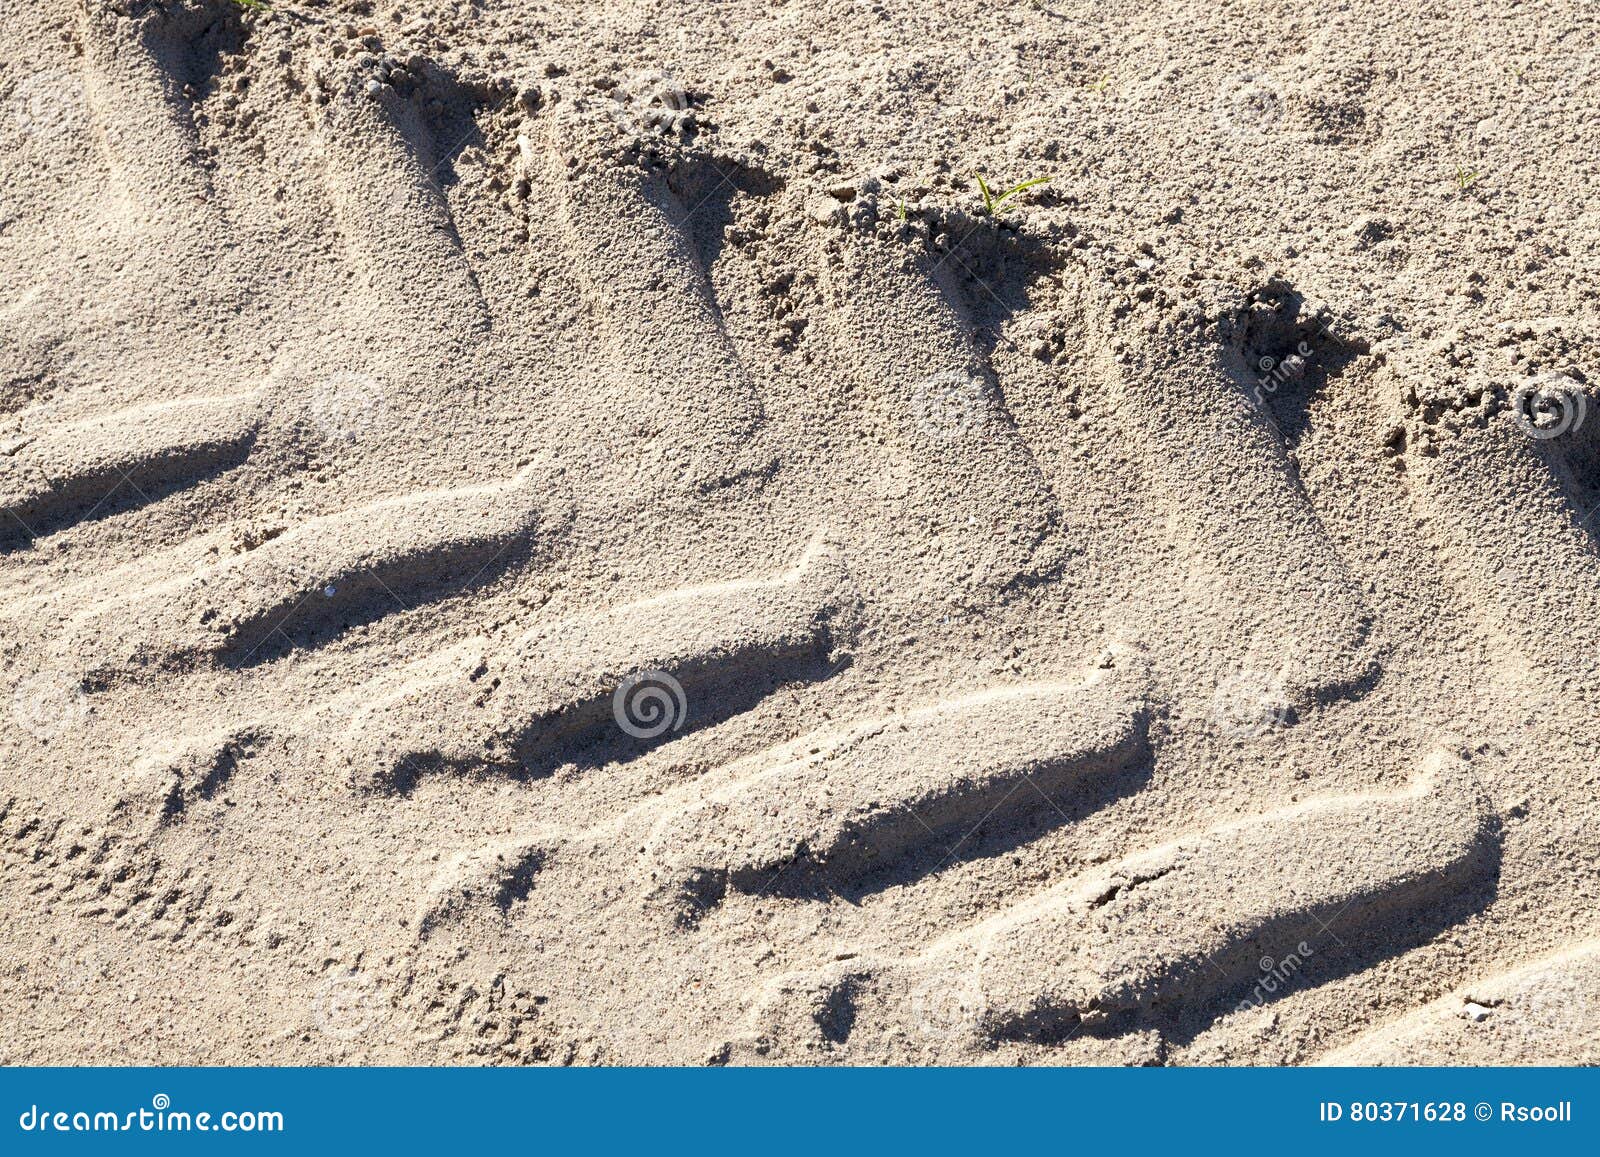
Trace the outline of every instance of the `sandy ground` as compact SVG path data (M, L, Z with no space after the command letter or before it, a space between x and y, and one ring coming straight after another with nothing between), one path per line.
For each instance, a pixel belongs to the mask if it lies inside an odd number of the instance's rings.
M1600 1062L1600 387L1600 5L1463 3L1421 16L1402 3L786 3L290 2L263 12L223 0L3 0L0 73L0 1062L1281 1064Z

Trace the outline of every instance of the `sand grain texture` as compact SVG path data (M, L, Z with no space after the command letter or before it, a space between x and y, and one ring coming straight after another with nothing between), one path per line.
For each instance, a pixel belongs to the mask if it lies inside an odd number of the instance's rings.
M3 1063L996 1064L1594 1063L1600 1034L1600 722L1600 256L1600 20L1581 2L1421 14L1372 0L1321 13L1294 6L1046 2L916 9L835 0L686 7L318 0L256 12L223 0L5 0L0 31L0 988Z

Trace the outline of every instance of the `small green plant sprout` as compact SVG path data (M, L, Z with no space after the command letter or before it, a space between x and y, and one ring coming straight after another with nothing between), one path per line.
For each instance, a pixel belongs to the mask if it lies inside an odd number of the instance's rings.
M1112 82L1112 78L1110 74L1103 74L1098 80L1087 86L1093 91L1097 93L1102 94L1108 89Z
M991 217L996 216L1000 207L1010 198L1030 188L1048 182L1050 177L1040 177L1025 181L1016 185L997 196L993 194L982 174L975 174L979 186L982 193L986 210Z
M897 219L904 224L907 220L907 211L904 200L902 199L897 202Z
M232 1L240 7L255 12L266 13L272 11L271 6L263 0L234 0Z
M1466 170L1458 163L1455 168L1455 179L1459 191L1464 193L1479 180L1481 174L1476 170Z

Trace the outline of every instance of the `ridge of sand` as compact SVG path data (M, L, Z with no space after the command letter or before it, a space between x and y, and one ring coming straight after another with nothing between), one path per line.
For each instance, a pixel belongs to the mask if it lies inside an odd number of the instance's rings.
M1592 1060L1600 681L1600 436L1595 179L1600 28L1582 3L1424 15L1368 0L1315 19L1288 5L1085 3L912 7L743 0L711 8L320 0L255 14L218 0L45 0L0 19L0 939L1 1062L1242 1064ZM995 189L1050 178L987 208L976 175Z

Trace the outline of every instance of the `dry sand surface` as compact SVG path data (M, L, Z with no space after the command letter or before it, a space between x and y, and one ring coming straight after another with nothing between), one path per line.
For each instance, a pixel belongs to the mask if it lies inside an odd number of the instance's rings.
M989 3L288 0L267 13L227 0L3 0L0 55L0 1061L12 1063L688 1063L1231 1064L1600 1062L1600 309L1600 4L1047 0Z

